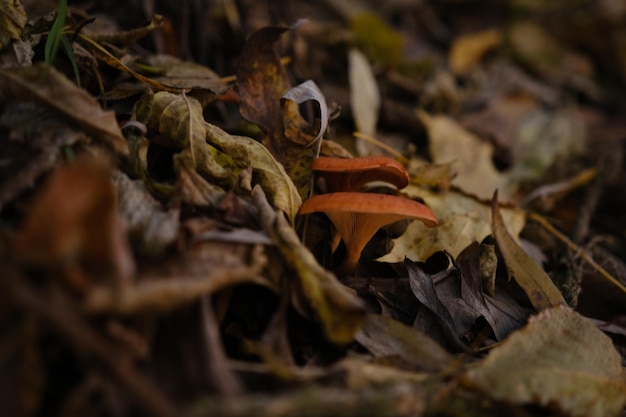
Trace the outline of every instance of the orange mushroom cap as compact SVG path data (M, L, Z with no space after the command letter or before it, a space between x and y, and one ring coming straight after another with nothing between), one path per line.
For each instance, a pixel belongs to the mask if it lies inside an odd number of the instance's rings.
M299 214L308 214L316 212L323 212L328 216L340 235L346 246L346 258L342 267L343 271L350 272L355 270L363 249L379 228L402 219L416 219L422 221L427 227L433 227L437 225L437 220L434 214L427 206L406 198L381 194L352 192L339 192L313 196L305 201L300 208Z
M330 192L345 192L359 191L365 184L375 181L381 181L389 183L395 186L399 189L406 187L409 183L409 176L403 165L393 159L382 156L367 156L356 158L347 158L319 157L313 161L311 169L316 172L318 176L325 178Z

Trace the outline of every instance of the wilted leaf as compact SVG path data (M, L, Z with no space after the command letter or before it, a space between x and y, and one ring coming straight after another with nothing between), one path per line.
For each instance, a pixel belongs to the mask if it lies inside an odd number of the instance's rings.
M19 0L0 0L0 50L4 49L9 43L11 39L15 40L20 39L21 34L27 21L27 15L22 5Z
M456 39L451 47L448 58L451 71L458 75L464 75L470 72L480 61L485 54L501 44L503 40L503 35L499 30L495 29L485 30L480 32L462 36Z
M626 403L626 384L620 356L615 349L611 340L589 321L567 307L562 306L546 310L531 319L525 328L514 333L500 346L494 348L487 358L473 366L460 378L463 382L479 388L492 398L516 404L544 406L572 417L603 417L620 415Z
M294 230L280 213L273 210L269 205L260 187L256 187L253 191L253 199L260 212L261 220L264 228L282 254L284 262L293 273L297 285L295 285L297 293L293 296L298 304L306 310L311 310L320 322L326 336L332 343L343 344L351 342L362 323L365 312L361 300L346 287L341 284L333 274L326 270L318 263L313 255L301 242Z
M407 363L413 365L422 370L435 372L445 370L451 363L454 358L433 340L419 331L411 328L394 319L379 315L368 314L365 318L363 325L356 336L356 340L369 350L372 354L378 357L385 356L399 356Z
M352 48L348 54L349 72L348 76L350 85L350 98L351 112L358 132L371 136L375 136L380 106L380 95L377 83L371 67L366 57L357 49ZM370 154L371 143L357 138L356 145L358 154L363 156Z
M547 274L515 241L509 233L502 217L497 201L497 192L494 196L492 206L493 226L493 235L499 251L502 256L508 272L509 277L515 280L525 292L534 308L539 311L549 307L554 307L566 303L562 295Z
M117 210L114 190L110 180L108 167L101 162L85 158L56 170L34 202L15 243L16 256L22 263L40 268L57 274L76 290L83 291L89 287L93 278L109 280L109 284L117 280L124 282L130 281L134 272L134 264Z
M504 199L509 198L515 190L517 184L510 184L507 176L496 169L493 163L493 147L489 144L464 129L451 118L444 115L433 116L420 110L418 116L426 128L429 138L429 151L434 163L451 163L454 170L457 175L452 181L453 185L470 194L476 195L479 199L489 199L497 188Z
M43 78L44 64L39 64L32 67L15 70L0 70L0 94L17 102L31 101L61 114L82 128L95 139L109 146L121 155L128 156L129 152L128 145L121 132L116 120L115 113L110 111L103 111L98 102L89 94L75 85L59 72L52 68L48 71L47 77Z
M429 256L438 251L445 250L454 258L464 249L473 242L480 242L487 236L491 234L491 210L489 205L474 198L455 191L450 191L446 193L434 193L416 186L410 185L402 191L412 198L421 198L435 214L439 222L438 227L429 229L419 222L412 222L402 236L394 240L394 245L390 253L379 259L379 261L394 263L403 261L405 257L415 261L425 261ZM523 211L511 208L503 208L502 212L506 223L514 235L519 234L525 223L525 216Z
M277 53L275 44L283 33L290 29L287 27L265 27L255 32L249 37L239 58L237 70L238 89L240 98L240 113L247 119L258 124L267 132L279 129L282 130L282 111L280 107L280 100L291 86L284 68ZM274 150L270 147L270 152Z
M132 180L120 171L114 171L112 176L116 189L117 201L121 218L126 226L132 243L135 250L143 254L154 256L162 254L169 246L173 244L178 236L179 224L179 209L173 209L165 210L148 191L141 180Z
M233 158L238 165L249 165L253 171L253 183L261 185L273 206L285 212L292 223L302 202L298 191L280 163L278 163L264 146L251 138L240 136L232 136L215 126L207 123L208 141Z
M398 66L404 58L403 50L405 45L405 38L391 27L375 13L358 11L350 22L351 29L355 39L356 44L365 52L368 57L374 64L392 67Z
M275 44L283 33L290 29L285 27L267 27L259 30L249 37L239 59L237 72L240 100L240 111L245 118L260 125L266 133L263 144L278 162L282 164L298 190L301 198L308 198L311 191L312 177L310 167L312 162L318 155L318 148L314 144L317 139L306 132L307 123L299 113L298 104L306 100L313 100L318 102L322 116L321 125L325 126L328 120L325 116L327 112L325 100L317 88L310 84L305 83L290 91L290 82L275 49ZM321 129L317 133L318 137L325 132ZM292 28L296 27L302 22L297 22Z
M204 119L200 103L194 98L167 92L159 92L154 95L151 105L147 106L148 114L137 113L137 119L146 121L147 126L170 139L172 145L181 149L180 157L182 163L194 168L201 174L214 181L217 185L237 189L237 177L239 168L230 156L207 143L207 124Z

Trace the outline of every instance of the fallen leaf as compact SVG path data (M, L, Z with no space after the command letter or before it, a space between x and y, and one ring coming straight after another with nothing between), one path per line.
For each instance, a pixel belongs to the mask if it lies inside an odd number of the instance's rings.
M261 126L266 134L262 142L276 160L284 166L286 172L295 185L302 199L310 197L312 182L311 163L319 154L318 146L313 146L324 132L321 127L313 137L305 131L308 124L302 117L298 109L298 104L308 100L316 101L320 106L321 120L319 125L324 126L328 123L326 103L319 89L310 82L304 83L292 89L285 70L275 49L275 45L283 33L300 25L300 20L290 28L284 27L265 27L252 34L248 39L239 59L237 72L240 100L240 113L247 119Z
M403 261L405 257L414 261L424 261L437 251L446 250L454 260L468 246L473 242L479 242L492 233L491 226L491 210L488 204L470 196L454 191L450 191L446 193L435 193L413 185L409 186L402 190L408 197L422 199L425 203L435 214L439 222L437 227L429 229L419 222L412 222L401 236L393 241L393 248L388 254L378 259L379 261L394 263ZM506 223L512 234L517 236L525 224L525 215L522 210L511 208L503 208L502 213Z
M90 136L113 149L121 155L128 156L129 152L128 145L122 134L113 111L103 111L98 102L89 94L67 79L64 75L52 68L48 71L47 76L43 77L45 67L43 63L28 68L24 68L17 70L0 70L0 94L17 102L32 101L64 116L85 130Z
M538 311L551 307L566 304L564 298L545 271L521 248L509 233L502 216L497 201L497 193L495 193L492 204L493 228L493 235L500 253L504 261L510 279L514 279L525 292L534 308Z
M348 76L350 88L350 100L351 112L356 128L358 132L368 136L375 136L381 101L378 86L370 64L364 54L357 49L353 48L348 51L348 61L349 71ZM356 139L356 149L358 154L362 156L369 155L372 147L371 143L361 139Z
M491 398L516 404L544 406L560 414L576 417L596 417L619 416L626 404L626 382L620 356L615 349L611 340L586 319L567 307L561 306L545 310L531 319L526 327L513 333L502 345L494 348L486 358L473 366L459 379L464 383L480 389Z
M450 68L453 73L459 75L464 75L469 73L480 61L486 53L500 45L503 40L503 36L500 30L494 29L489 29L476 33L468 34L455 39L450 49L448 59Z
M230 135L216 126L207 123L207 140L227 154L238 164L243 166L247 165L252 168L253 183L261 185L272 205L286 213L292 223L302 203L300 194L280 163L276 161L268 150L260 143L248 137Z
M179 156L182 163L194 168L201 174L217 185L231 189L236 189L238 185L238 174L239 168L233 159L226 153L207 143L207 124L204 119L201 105L196 99L182 95L165 92L156 92L148 108L149 114L138 113L136 117L141 121L145 120L148 127L170 139L171 145L180 149Z
M458 187L462 190L481 199L489 199L497 188L505 200L511 196L516 188L516 184L510 183L507 175L498 171L495 167L492 159L493 155L493 146L487 142L480 139L463 128L450 117L443 115L432 116L422 110L418 110L418 116L427 129L429 140L429 151L434 163L442 164L451 162L456 175L451 184Z
M141 180L132 180L122 172L115 170L112 176L113 182L116 187L117 202L120 214L128 231L129 237L135 251L153 257L161 254L177 240L179 228L179 209L173 209L165 210L148 191Z
M421 370L429 372L435 372L444 370L451 364L453 357L433 340L426 335L415 329L409 327L396 320L381 315L367 314L361 328L356 335L356 340L372 353L376 357L399 356L407 363Z
M109 176L110 172L107 165L102 162L85 157L71 165L63 166L54 172L41 193L37 195L15 242L15 254L21 263L55 273L74 289L79 292L85 291L93 284L93 280L104 280L109 286L119 288L112 283L129 283L133 278L135 267L126 236L117 212L115 193Z
M254 203L258 207L264 230L271 238L282 255L283 261L292 273L290 276L295 278L296 287L295 304L305 313L310 310L320 322L325 334L329 341L338 344L343 344L351 342L362 323L365 313L361 300L346 287L341 284L333 274L323 268L317 261L313 255L301 242L294 230L280 212L274 211L268 203L261 188L256 186L252 194Z
M4 49L9 44L11 40L17 40L19 39L27 21L27 16L23 6L22 5L19 0L0 0L0 50Z

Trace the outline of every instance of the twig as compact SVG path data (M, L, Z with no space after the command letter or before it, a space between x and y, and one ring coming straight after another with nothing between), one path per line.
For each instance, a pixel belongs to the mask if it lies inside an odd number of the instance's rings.
M531 213L529 217L538 223L578 255L586 262L599 272L603 277L618 288L626 295L626 286L613 276L601 266L594 261L593 257L584 250L574 243L566 236L553 227L545 218L535 213Z

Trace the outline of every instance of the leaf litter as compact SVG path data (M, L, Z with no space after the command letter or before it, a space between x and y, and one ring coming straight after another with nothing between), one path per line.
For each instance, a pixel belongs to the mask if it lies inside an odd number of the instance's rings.
M489 8L472 1L450 4L427 1L417 8L402 1L374 7L366 2L291 2L284 9L246 2L187 4L124 4L124 13L98 5L68 7L62 32L69 46L46 71L42 48L56 20L45 2L2 1L0 33L0 255L3 261L0 345L7 394L0 400L7 415L258 415L262 416L331 415L511 415L620 416L626 407L623 235L624 139L622 94L625 8L614 2L582 2L574 13L567 1L544 4L511 0ZM420 222L400 221L379 230L364 247L354 269L341 269L347 253L326 214L298 215L302 201L331 188L310 166L319 155L336 158L336 166L353 155L389 155L406 165L411 184L401 189L374 178L356 192L385 194L426 204L437 217L438 227L426 228Z

